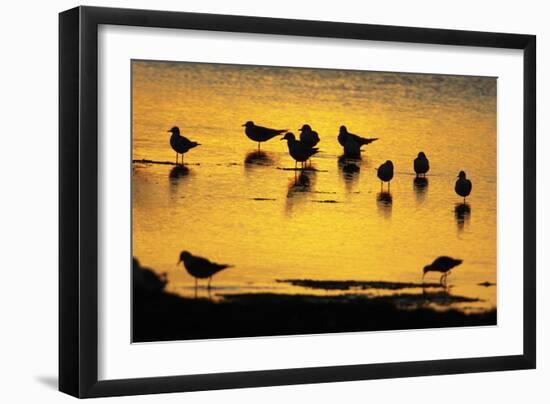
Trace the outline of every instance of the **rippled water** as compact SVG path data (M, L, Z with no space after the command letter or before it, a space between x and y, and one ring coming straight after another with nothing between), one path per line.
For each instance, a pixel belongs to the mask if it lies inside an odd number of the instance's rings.
M496 286L479 286L483 282L496 283L496 79L492 78L181 63L137 62L133 62L133 158L175 162L167 130L178 125L184 135L202 144L185 155L185 170L168 165L133 163L133 253L143 265L168 274L169 290L184 295L194 294L194 281L177 262L181 249L235 266L214 276L212 294L267 291L278 293L343 293L336 291L314 290L275 281L279 279L421 281L423 267L439 255L448 255L465 260L449 277L449 293L482 299L478 302L457 305L464 309L496 306ZM249 120L264 126L290 129L295 133L306 122L321 135L320 153L312 159L314 171L301 173L282 169L294 167L285 143L276 138L262 144L263 154L256 155L256 144L246 137L241 125ZM350 132L381 139L366 147L361 161L342 159L336 136L343 123ZM454 192L454 182L459 171L464 169L473 182L473 194L468 198L469 212L455 210L462 200ZM391 198L381 195L375 168L389 158L394 162L396 174L391 184ZM412 162L421 149L429 157L431 167L426 184L415 184ZM431 273L425 280L436 283L440 276ZM386 290L364 291L382 295Z

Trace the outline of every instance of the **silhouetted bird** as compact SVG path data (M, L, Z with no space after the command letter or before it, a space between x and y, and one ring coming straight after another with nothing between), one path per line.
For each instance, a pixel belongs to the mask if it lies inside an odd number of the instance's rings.
M180 135L180 130L176 126L167 131L172 133L170 140L170 144L173 149L176 153L176 166L178 163L178 155L182 153L182 166L183 164L183 154L187 152L191 149L195 147L200 145L199 143L192 141L185 137Z
M313 148L296 139L294 133L289 132L280 140L287 140L287 143L290 156L295 160L295 170L297 167L297 162L301 162L303 167L303 163L311 157L318 152L318 148Z
M214 263L205 258L193 255L187 251L181 251L178 264L182 261L188 273L195 278L195 291L196 293L198 279L209 279L208 285L208 289L210 289L212 276L224 269L231 267L231 265Z
M379 139L377 138L365 138L355 134L348 132L346 126L342 125L339 130L338 141L341 146L345 148L346 141L350 138L357 143L360 147L371 143Z
M348 157L349 158L353 158L360 159L361 157L361 145L355 141L352 137L347 137L347 138L344 145L344 156Z
M287 129L273 129L255 125L252 121L249 121L241 126L245 127L245 133L247 137L254 141L258 142L258 152L260 149L260 143L267 141L278 135L280 135L288 131Z
M463 262L461 259L456 259L446 256L440 256L434 260L432 264L428 265L423 268L423 278L427 272L439 272L444 274L440 277L440 281L442 284L444 279L446 281L448 275L451 271L451 269L459 265Z
M455 184L455 192L460 196L464 198L464 204L466 200L466 197L470 195L472 188L472 184L470 180L466 178L466 174L464 171L460 171L458 178Z
M429 161L423 151L419 152L417 158L414 159L414 170L418 178L420 175L425 176L425 174L429 171L430 167L429 165Z
M300 141L306 145L312 148L318 144L320 140L319 136L317 132L312 130L312 129L309 124L305 124L299 129L300 133Z
M390 189L390 182L392 179L394 175L394 169L393 164L391 160L388 160L377 168L377 174L378 178L381 180L381 189L383 185L383 182L388 182L388 193Z
M319 136L317 132L312 130L312 129L309 124L305 124L299 129L300 133L300 141L304 144L312 148L318 144L320 140Z

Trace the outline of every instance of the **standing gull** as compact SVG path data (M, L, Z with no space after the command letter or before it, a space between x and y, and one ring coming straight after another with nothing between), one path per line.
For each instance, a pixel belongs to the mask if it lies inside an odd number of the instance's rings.
M459 265L463 262L461 259L456 259L446 256L440 256L434 260L432 264L428 265L423 268L423 279L427 272L438 272L442 273L440 280L440 284L446 282L447 276L451 273L451 269Z
M317 132L312 130L312 129L309 124L305 124L299 129L300 133L300 141L304 144L312 148L316 146L319 142L320 140L319 136Z
M176 165L178 165L178 155L182 153L182 166L183 164L183 155L191 149L195 147L200 145L199 143L192 141L185 137L180 134L180 130L178 127L174 126L167 132L171 132L172 134L170 138L170 144L173 149L176 153Z
M258 142L258 151L260 151L260 143L267 141L278 135L280 135L288 131L285 129L273 129L255 125L252 121L249 121L241 126L245 127L245 133L247 137L254 141Z
M470 180L466 178L466 174L464 171L460 171L458 178L455 184L455 192L460 196L464 198L464 204L466 200L466 197L470 195L472 188L472 184Z
M390 189L390 181L392 180L394 173L394 168L393 164L391 160L387 160L387 161L378 167L377 171L377 175L378 177L381 181L381 190L383 186L383 182L388 182L388 193Z
M297 162L302 162L302 170L304 167L303 163L319 151L318 148L314 148L310 147L304 143L296 139L294 133L289 132L280 140L287 140L288 147L290 156L295 160L295 170L297 167Z
M346 141L351 140L357 144L358 148L364 145L367 145L379 139L377 138L365 138L352 133L348 132L346 126L341 125L339 130L338 141L342 147L346 148ZM352 147L351 145L347 147Z
M317 132L312 130L312 129L309 124L305 124L299 129L300 133L300 141L308 146L312 148L316 146L319 142L320 140L319 136Z
M231 267L231 265L214 263L205 258L193 255L187 251L181 251L178 263L182 262L189 274L195 278L195 294L196 296L198 278L203 279L209 278L208 289L210 289L211 285L212 276L226 268Z
M424 178L429 169L430 169L429 162L424 152L420 151L422 152L419 152L417 158L414 159L414 169L417 179L421 174Z

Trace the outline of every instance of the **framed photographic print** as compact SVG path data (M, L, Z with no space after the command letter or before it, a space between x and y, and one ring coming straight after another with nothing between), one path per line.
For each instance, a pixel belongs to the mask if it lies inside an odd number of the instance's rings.
M535 77L536 39L531 35L493 33L172 12L80 7L60 13L60 390L79 398L535 368Z

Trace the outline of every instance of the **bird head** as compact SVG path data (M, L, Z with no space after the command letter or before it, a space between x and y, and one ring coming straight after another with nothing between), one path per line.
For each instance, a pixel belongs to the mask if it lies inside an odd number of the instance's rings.
M431 265L426 265L425 267L424 265L423 272L423 276L424 278L425 274L431 270Z
M393 169L394 165L393 167L393 162L391 160L387 160L384 164L392 168Z
M464 179L466 178L466 173L464 171L460 171L457 178Z
M422 151L418 153L418 158L426 158L425 153Z
M246 123L241 126L246 127L247 127L247 128L255 126L253 125L255 124L251 121L247 121Z
M289 141L296 140L295 135L291 132L287 132L281 140L285 140Z
M172 127L170 130L166 131L169 132L173 134L179 134L180 132L179 128L176 126Z
M179 262L184 262L191 257L191 254L187 251L182 251L180 254L179 260L177 264L181 263Z
M302 131L311 131L311 129L310 125L306 124L305 124L299 129L297 130Z
M346 126L342 125L339 129L340 133L347 133L347 129Z

